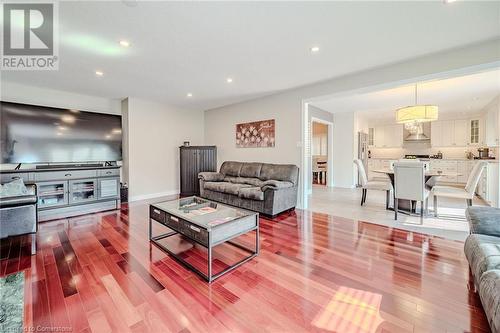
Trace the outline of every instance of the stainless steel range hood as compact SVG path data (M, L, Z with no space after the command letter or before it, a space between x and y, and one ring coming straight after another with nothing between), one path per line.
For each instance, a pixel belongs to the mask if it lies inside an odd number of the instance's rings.
M408 130L407 128L404 128L404 141L407 142L423 142L430 141L430 132L431 128L430 123L426 122L428 123L420 123L416 128L412 130Z

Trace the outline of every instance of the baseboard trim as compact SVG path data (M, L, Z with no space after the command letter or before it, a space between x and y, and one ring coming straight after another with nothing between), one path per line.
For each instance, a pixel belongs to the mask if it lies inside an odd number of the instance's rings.
M172 190L168 191L148 194L133 196L129 197L129 202L133 202L138 201L152 199L159 197L166 196L176 195L180 193L180 190Z

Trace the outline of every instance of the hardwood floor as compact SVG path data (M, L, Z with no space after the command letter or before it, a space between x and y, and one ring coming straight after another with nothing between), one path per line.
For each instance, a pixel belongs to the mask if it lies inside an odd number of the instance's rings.
M148 204L140 203L115 211L40 224L37 256L30 256L29 238L2 239L0 272L3 276L21 270L26 270L24 326L46 331L49 326L72 332L312 332L490 332L478 295L469 290L470 280L468 266L463 254L463 243L363 222L305 211L282 215L273 220L261 219L261 252L259 256L210 285L149 243L147 236ZM189 246L179 250L194 262L202 263L203 251ZM217 262L220 267L239 254L216 251Z

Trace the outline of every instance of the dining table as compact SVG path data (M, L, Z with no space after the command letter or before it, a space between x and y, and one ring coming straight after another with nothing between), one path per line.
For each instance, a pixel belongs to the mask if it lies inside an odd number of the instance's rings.
M441 177L456 177L461 175L461 173L436 170L426 170L424 174L424 179L426 188L430 191L434 187ZM416 202L411 200L399 199L398 202L398 212L405 213L415 213L416 209ZM389 168L379 169L372 170L372 172L381 174L385 174L390 180L395 189L395 183L394 170ZM389 207L388 210L394 210L394 207ZM393 199L394 197L394 190L393 192Z

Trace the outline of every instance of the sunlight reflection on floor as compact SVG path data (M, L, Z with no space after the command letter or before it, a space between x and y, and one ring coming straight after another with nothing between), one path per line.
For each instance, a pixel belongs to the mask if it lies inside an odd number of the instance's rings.
M362 333L375 332L381 323L384 321L379 312L380 306L382 299L382 295L361 290L341 286L335 294L330 302L326 306L314 319L312 323L316 327L330 331L352 333Z

